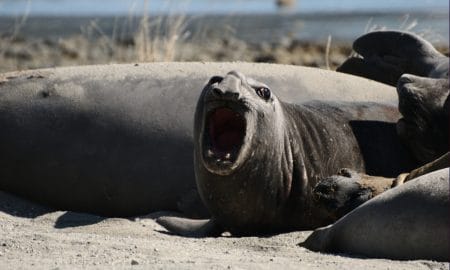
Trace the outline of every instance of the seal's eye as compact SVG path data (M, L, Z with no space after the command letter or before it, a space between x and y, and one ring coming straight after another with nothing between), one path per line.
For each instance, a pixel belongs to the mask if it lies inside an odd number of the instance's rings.
M255 88L255 90L258 96L259 96L265 100L266 100L266 101L270 99L271 95L271 91L266 87L259 87Z
M223 77L219 76L214 76L209 80L208 84L211 85L216 83L220 83L223 79Z

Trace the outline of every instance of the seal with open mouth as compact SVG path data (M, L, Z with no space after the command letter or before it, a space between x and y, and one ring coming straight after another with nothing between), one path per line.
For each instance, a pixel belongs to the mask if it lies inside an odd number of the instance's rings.
M326 176L334 174L343 167L380 175L392 175L414 164L407 152L397 140L395 124L399 116L395 106L376 103L348 103L312 102L301 104L291 104L280 101L265 84L249 78L233 70L224 77L213 76L204 89L198 101L194 121L194 160L197 188L212 217L209 221L194 221L180 218L162 217L157 221L169 230L178 234L195 236L216 235L226 230L237 235L273 233L283 231L314 228L333 221L333 217L328 216L314 205L311 190L317 181Z

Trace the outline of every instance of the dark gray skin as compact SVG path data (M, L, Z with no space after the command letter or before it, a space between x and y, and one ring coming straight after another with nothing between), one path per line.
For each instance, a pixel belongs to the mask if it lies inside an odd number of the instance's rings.
M182 210L177 203L190 199L191 190L195 195L195 186L192 156L193 151L191 129L192 116L184 111L193 112L196 97L183 89L174 89L163 95L159 94L167 89L167 85L160 84L160 88L153 88L150 96L147 88L134 87L128 90L126 85L139 85L131 79L121 83L125 89L102 87L102 81L80 79L76 87L70 90L71 81L35 79L16 79L4 85L5 90L0 91L0 164L0 189L11 192L58 209L86 212L107 216L133 216L159 210ZM165 110L163 104L170 104L175 99L186 100L177 106L178 111ZM33 88L27 88L26 81L36 83ZM200 209L198 214L204 216L207 211ZM59 84L67 87L55 89ZM170 118L171 125L166 124ZM14 84L17 88L8 86Z
M397 91L399 98L399 109L403 117L397 123L397 132L401 140L410 150L421 166L427 163L432 163L446 153L449 148L449 128L448 124L450 120L449 107L449 79L434 79L405 74L398 80ZM363 203L381 193L380 190L386 190L399 183L412 179L413 173L409 176L402 174L395 178L389 179L371 176L352 170L345 169L345 173L328 177L322 180L314 189L314 195L318 204L322 205L329 211L330 215L334 215L338 218L343 216ZM437 170L444 166L432 166ZM377 188L379 184L383 185Z
M403 173L394 179L374 177L348 170L346 174L331 176L321 181L314 189L315 196L319 205L323 205L330 213L342 218L332 225L316 230L300 245L315 251L335 253L346 253L371 257L398 259L425 259L449 261L449 227L450 223L448 214L449 206L449 147L448 143L449 101L448 59L436 61L425 62L420 58L410 59L410 63L423 64L425 69L431 69L428 73L413 66L408 70L425 77L407 74L403 75L398 79L397 90L399 101L399 109L403 117L397 123L397 131L399 136L423 166L412 171ZM381 178L386 183L384 188L389 189L391 181L394 188L372 199L376 195L372 186L368 187L364 181L379 182ZM414 43L422 52L431 47L421 43ZM447 71L441 66L444 61ZM367 64L361 59L362 67ZM399 64L398 69L406 68ZM377 36L386 36L381 33Z
M211 76L237 69L270 83L281 98L295 102L303 102L313 99L351 101L375 101L395 106L397 100L394 89L385 85L333 72L310 68L278 65L239 63L153 63L57 68L0 74L0 189L61 210L69 210L111 216L132 216L162 210L180 211L190 217L209 216L196 191L193 160L193 123L195 106L203 87ZM366 90L362 96L360 87Z
M399 110L404 117L397 122L397 132L403 143L407 145L421 165L434 161L448 151L449 147L449 86L448 75L449 59L440 53L427 41L412 33L391 31L377 31L362 36L354 42L353 47L363 58L350 58L339 67L338 71L365 77L396 86L399 99ZM371 177L360 172L349 170L345 175L337 175L326 178L316 187L316 193L317 202L325 206L331 214L341 217L361 204L379 194L375 186L381 182L379 177ZM403 179L400 174L396 179L391 179L394 185ZM389 180L384 178L384 189L390 188Z
M439 79L426 78L405 74L399 80L397 86L397 91L399 98L399 110L403 117L397 122L397 131L402 140L406 143L418 160L424 164L436 159L449 150L449 126L450 114L449 110L450 106L449 97L449 78Z
M427 260L450 261L449 238L450 219L449 214L449 167L420 177L410 181L400 186L387 191L362 205L339 220L335 224L316 230L300 245L314 251L360 255L370 257L408 260L429 259Z
M353 49L362 57L352 57L346 60L337 70L337 71L355 75L371 79L391 85L396 87L399 77L406 73L424 77L435 78L444 78L448 77L449 67L449 58L437 51L429 42L418 36L412 33L396 31L376 31L364 35L358 38L353 44Z
M279 100L266 85L249 78L238 72L230 72L224 77L213 77L204 89L198 101L194 123L195 172L199 193L212 216L211 220L199 221L169 217L160 218L158 222L174 233L189 236L216 236L226 230L235 235L263 234L315 228L332 222L336 219L315 205L312 195L312 189L318 180L335 173L343 167L379 175L392 176L416 164L398 140L395 130L390 130L390 126L396 122L399 115L395 107L376 103L333 103L315 102L300 104L285 103Z

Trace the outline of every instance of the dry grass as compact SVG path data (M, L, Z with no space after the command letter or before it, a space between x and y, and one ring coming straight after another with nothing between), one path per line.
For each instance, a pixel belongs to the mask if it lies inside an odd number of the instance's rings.
M102 20L92 20L88 24L81 26L81 34L53 40L44 38L21 38L20 31L27 21L28 15L27 10L17 19L10 36L0 36L0 72L16 70L42 68L60 66L117 63L168 61L233 61L266 62L310 66L330 69L334 69L346 59L352 52L349 44L335 42L331 44L332 39L330 35L326 42L314 43L298 40L291 40L289 44L273 44L266 42L252 44L236 38L236 30L224 22L223 28L210 33L209 24L197 25L193 33L188 31L188 23L197 19L182 14L151 15L151 0L136 0L129 10L126 18L115 18L113 22L114 27L110 31L102 29ZM413 32L418 22L406 15L397 28ZM373 25L370 19L366 26L365 32L383 29L387 27ZM143 3L144 9L137 11L137 3ZM184 1L172 1L178 5ZM443 53L448 52L447 46ZM32 0L28 0L29 6Z

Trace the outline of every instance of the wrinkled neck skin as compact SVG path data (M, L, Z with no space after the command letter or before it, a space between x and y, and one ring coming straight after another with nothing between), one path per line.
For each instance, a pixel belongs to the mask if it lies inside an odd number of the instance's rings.
M247 132L238 161L238 166L228 173L215 173L204 165L202 144L203 122L196 119L202 119L204 107L199 105L196 112L194 132L195 146L195 170L198 189L203 200L215 220L228 231L236 235L277 233L278 232L314 228L328 224L332 221L326 214L315 208L311 195L311 191L318 179L336 173L341 167L350 167L363 172L364 166L360 153L349 150L352 145L357 145L349 127L345 128L341 122L336 122L334 127L324 129L328 117L307 107L299 107L295 105L283 104L275 98L273 105L264 107L252 104L247 115Z

